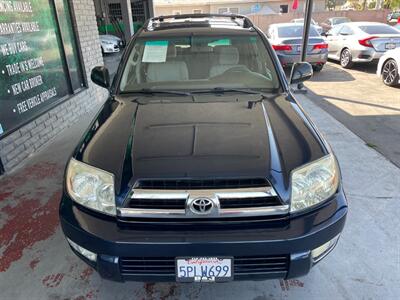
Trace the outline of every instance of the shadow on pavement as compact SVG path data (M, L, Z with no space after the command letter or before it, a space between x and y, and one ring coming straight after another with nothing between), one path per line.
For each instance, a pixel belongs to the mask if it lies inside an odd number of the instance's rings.
M372 148L380 153L397 166L400 167L400 150L398 146L400 143L400 109L393 107L341 98L316 94L309 90L308 89L307 97L320 107L326 111L350 130L357 135L364 141L366 145ZM393 112L388 114L353 115L352 115L327 100L329 99L352 103L357 105L370 106L380 109L384 109Z
M355 79L349 72L343 69L339 66L334 65L330 64L326 64L322 70L323 71L317 72L319 73L314 72L313 78L309 81L318 82L343 82L354 81Z
M371 62L373 63L361 64L355 64L352 69L358 71L364 72L370 74L375 74L377 69L377 63L375 63Z
M400 113L400 109L398 108L382 105L371 103L370 103L348 99L337 97L325 95L319 95L319 97L327 98L332 99L339 101L347 102L362 105L369 106L373 107L380 108L393 111L398 112Z

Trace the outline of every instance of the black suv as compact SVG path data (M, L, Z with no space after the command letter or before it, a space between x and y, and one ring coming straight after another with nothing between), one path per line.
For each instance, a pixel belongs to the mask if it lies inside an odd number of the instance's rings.
M77 146L66 168L65 187L60 206L60 217L63 230L72 249L79 257L98 271L102 277L118 281L132 280L141 281L217 282L232 280L257 280L271 278L291 278L304 275L334 248L344 225L348 207L341 183L339 167L332 150L296 101L277 58L266 37L245 17L237 15L182 15L161 17L150 19L128 44L112 85L105 67L96 67L92 72L92 81L110 90L110 95ZM298 83L313 76L309 63L298 63L292 68L291 83Z

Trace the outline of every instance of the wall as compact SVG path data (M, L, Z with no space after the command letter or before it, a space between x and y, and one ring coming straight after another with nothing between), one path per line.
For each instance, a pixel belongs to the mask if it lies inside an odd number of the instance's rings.
M368 10L366 11L333 11L313 12L312 18L317 22L322 22L328 18L341 16L348 17L354 21L374 21L379 22L386 23L386 17L390 10ZM305 14L296 12L297 13L289 12L290 13L279 15L258 15L248 16L253 20L254 24L264 31L267 31L269 24L291 22L289 21L295 18L303 18Z
M38 151L51 140L58 135L65 129L78 121L79 116L94 108L107 97L107 91L94 85L90 80L90 72L93 67L97 65L103 65L103 60L99 44L99 39L96 21L94 4L93 0L72 0L72 4L76 19L76 28L83 58L83 63L88 81L88 88L82 91L43 115L4 138L0 142L0 156L6 172L14 168L31 154Z
M233 1L229 3L227 0L226 2L220 1L222 2L215 1L205 5L201 3L196 4L196 1L190 2L186 3L188 4L176 3L173 2L169 4L161 3L155 3L155 15L171 15L174 11L179 10L183 13L192 13L194 8L195 9L199 8L203 10L203 13L218 13L218 8L238 8L240 14L244 14L246 15L251 13L251 9L255 2L247 2L240 3ZM260 1L261 6L268 6L272 9L278 14L280 10L280 5L288 5L289 11L291 11L292 0L269 0L271 1L264 2ZM325 11L325 0L314 0L314 11ZM304 5L304 0L299 0L299 7L298 11L300 11Z
M209 13L210 9L209 5L196 5L195 3L191 5L173 6L155 6L154 8L155 12L155 16L166 15L172 15L174 11L180 11L182 15L183 14L191 14L193 13L193 9L201 9L203 13Z

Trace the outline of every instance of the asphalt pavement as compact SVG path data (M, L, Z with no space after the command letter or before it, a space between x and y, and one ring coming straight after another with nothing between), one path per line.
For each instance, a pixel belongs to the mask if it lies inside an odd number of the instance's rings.
M315 73L313 78L305 84L310 90L308 96L314 103L322 108L343 124L353 132L364 140L366 145L381 153L395 164L400 167L400 88L386 87L376 75L376 64L361 64L357 65L352 69L342 69L339 64L330 61L320 73Z

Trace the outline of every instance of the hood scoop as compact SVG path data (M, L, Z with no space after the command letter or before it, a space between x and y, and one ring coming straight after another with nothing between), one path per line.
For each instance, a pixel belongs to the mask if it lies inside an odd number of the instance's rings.
M251 109L247 109L247 102L217 102L211 103L149 104L138 108L134 131L133 164L133 174L135 179L152 178L198 178L212 176L216 178L264 177L269 169L268 134L261 104L255 106Z

